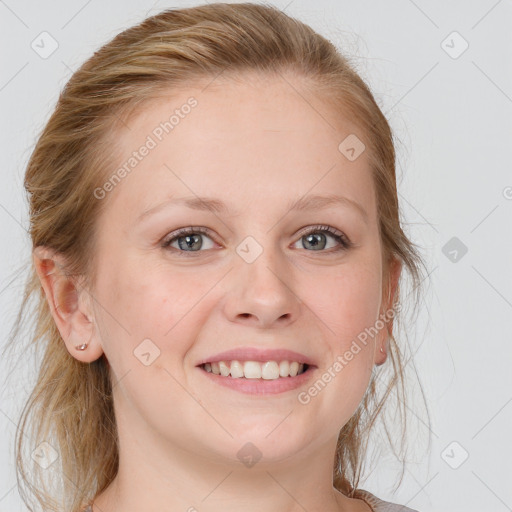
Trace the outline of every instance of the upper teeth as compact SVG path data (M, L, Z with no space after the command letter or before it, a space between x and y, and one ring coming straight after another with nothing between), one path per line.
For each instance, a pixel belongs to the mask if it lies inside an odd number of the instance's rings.
M243 377L253 379L258 379L262 378L268 380L273 380L282 377L295 376L304 372L304 364L296 362L282 361L279 363L272 361L265 362L249 361L242 362L234 360L232 361L223 361L208 363L204 363L204 369L209 372L226 377L230 375L234 378L238 378Z

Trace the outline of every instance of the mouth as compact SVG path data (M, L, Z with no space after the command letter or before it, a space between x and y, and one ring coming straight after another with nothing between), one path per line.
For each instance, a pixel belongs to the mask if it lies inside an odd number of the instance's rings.
M235 360L227 361L207 362L198 366L204 371L211 374L230 379L255 380L265 380L270 381L295 378L311 371L314 366L306 363L285 360L279 361L268 361L264 362L248 360L244 361Z
M294 361L268 361L264 362L254 361L234 361L221 361L201 364L197 366L200 372L212 383L234 392L253 396L286 395L308 384L315 374L316 365Z
M313 377L317 368L316 361L309 356L298 352L282 348L263 349L259 347L238 347L219 353L210 355L195 364L198 369L211 383L216 384L232 391L252 395L272 395L289 393L307 384Z

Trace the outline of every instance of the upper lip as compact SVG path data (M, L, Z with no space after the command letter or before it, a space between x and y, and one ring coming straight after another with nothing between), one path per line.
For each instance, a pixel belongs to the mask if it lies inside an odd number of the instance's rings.
M260 362L273 361L280 362L284 360L308 364L310 366L315 366L314 361L306 355L293 351L285 349L261 349L250 347L240 347L212 355L201 360L197 365L198 366L208 363L223 361L231 361L235 360L242 361L256 361Z

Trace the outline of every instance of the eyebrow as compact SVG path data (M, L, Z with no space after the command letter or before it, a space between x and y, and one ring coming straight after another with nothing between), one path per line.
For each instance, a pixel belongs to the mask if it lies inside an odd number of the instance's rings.
M357 211L363 219L365 223L368 223L368 214L361 204L356 201L344 196L330 195L309 195L290 202L286 208L286 212L295 211L318 211L333 206L347 206L351 207ZM208 197L204 197L192 196L194 197L171 198L151 208L146 210L137 218L137 223L151 215L171 205L181 205L191 209L211 212L217 214L226 214L232 216L238 216L239 212L233 212L224 202L219 199Z

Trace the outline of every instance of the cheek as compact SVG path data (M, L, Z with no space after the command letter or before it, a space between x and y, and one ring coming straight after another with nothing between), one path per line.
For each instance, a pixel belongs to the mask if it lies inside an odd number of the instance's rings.
M324 342L323 349L322 366L312 387L306 390L306 398L323 411L319 416L329 418L333 426L345 424L358 407L369 383L374 362L374 340L370 332L378 317L381 293L381 281L379 273L371 265L351 266L340 267L340 272L320 281L323 286L314 288L314 292L308 291L304 286L304 294L308 293L306 303L312 309L317 327L321 330Z
M377 318L380 305L381 291L381 277L374 267L358 265L351 268L342 266L338 272L327 275L321 280L316 282L314 288L306 284L303 294L307 299L308 306L316 313L332 338L337 340L341 347L366 328L374 324Z
M198 275L167 270L158 265L153 268L147 265L130 265L119 261L115 266L106 271L97 292L99 300L102 324L106 327L101 331L106 355L118 360L125 370L133 364L133 352L138 350L139 345L144 342L151 348L151 344L144 340L150 340L158 348L153 351L160 352L159 363L168 362L172 365L172 360L181 357L188 349L194 338L194 330L197 323L193 321L197 312L201 310L201 299L205 294L210 283L199 279Z

